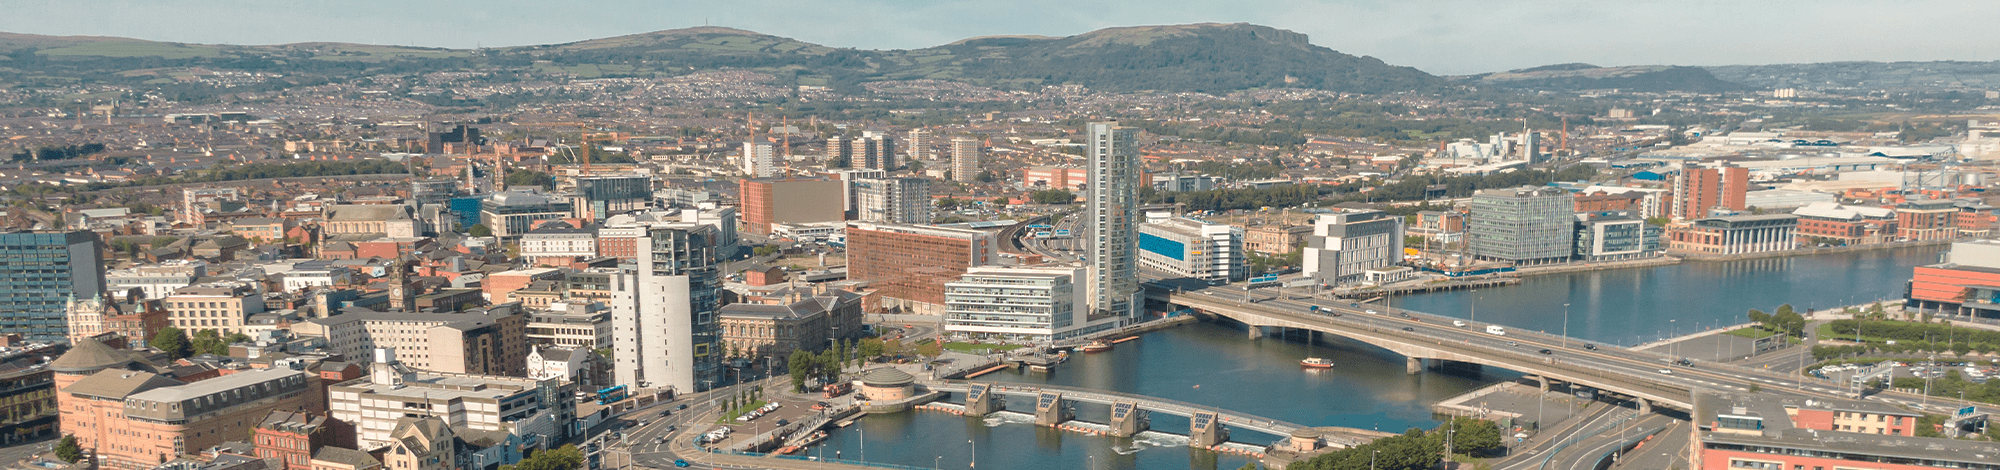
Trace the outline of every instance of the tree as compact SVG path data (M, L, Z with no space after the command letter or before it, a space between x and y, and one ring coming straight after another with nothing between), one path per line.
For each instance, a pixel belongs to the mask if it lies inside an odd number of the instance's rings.
M582 465L584 461L584 457L581 451L572 443L558 448L537 452L522 460L514 466L514 470L572 470Z
M994 173L990 171L982 171L975 176L976 181L984 183L990 183L996 180Z
M765 245L756 247L753 250L753 254L758 257L769 256L778 253L779 249L774 246Z
M996 197L990 201L990 204L994 206L995 209L1004 209L1009 203L1009 199L1005 197Z
M195 354L212 354L220 356L224 356L228 354L227 345L215 330L202 330L195 333L192 338L192 349Z
M794 350L787 360L787 368L792 380L794 391L801 392L805 391L804 384L812 368L813 355L803 350Z
M861 341L860 346L860 356L863 358L872 358L882 356L886 350L885 342L877 338L869 338Z
M493 235L491 229L482 224L476 224L470 227L469 227L467 231L470 236L477 237L489 237Z
M1771 328L1771 323L1772 317L1768 314L1757 309L1750 309L1747 314L1748 317L1751 321L1767 328Z
M935 341L928 341L917 346L917 353L922 356L932 358L938 357L942 352L942 345Z
M1438 439L1444 439L1447 430L1451 431L1450 438L1454 452L1477 456L1490 454L1502 448L1503 434L1495 422L1467 417L1456 417L1444 423L1440 424L1439 428L1433 431Z
M955 210L963 203L959 200L951 197L944 197L935 202L936 207L942 210Z
M1069 204L1074 202L1076 196L1069 191L1057 189L1037 191L1030 194L1030 199L1037 204Z
M72 435L65 435L54 448L57 457L69 463L74 463L82 459L83 455L82 450L78 444L76 438Z
M152 338L148 342L148 346L166 353L170 359L179 359L191 355L193 350L185 331L178 328L169 326L162 329Z

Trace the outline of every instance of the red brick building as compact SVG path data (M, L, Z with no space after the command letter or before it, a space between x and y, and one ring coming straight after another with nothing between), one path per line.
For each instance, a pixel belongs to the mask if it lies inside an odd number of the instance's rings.
M1671 216L1676 219L1691 220L1707 217L1711 209L1721 208L1736 211L1746 210L1746 196L1749 183L1747 168L1724 166L1719 168L1684 168L1674 181L1674 193Z
M741 224L747 233L758 235L769 235L773 224L788 223L834 222L845 219L844 203L847 193L844 183L838 180L825 178L802 179L792 178L757 178L743 180L740 184Z
M1958 230L1955 224L1959 210L1951 200L1911 200L1895 205L1897 221L1897 235L1899 239L1916 240L1946 240L1958 237Z
M1797 236L1801 245L1812 246L1821 243L1836 245L1855 245L1879 243L1893 240L1897 230L1896 212L1892 209L1860 206L1844 206L1829 201L1811 204L1796 210L1792 214L1799 217Z
M355 430L350 426L322 414L300 413L280 410L270 412L257 427L252 438L256 458L276 459L284 463L284 470L312 470L312 455L323 447L330 446L349 448L355 447Z
M945 283L955 281L970 267L991 264L998 252L999 242L995 232L955 228L849 222L846 227L849 253L857 254L849 258L849 279L870 281L879 291L884 308L901 308L923 314L942 313Z
M1690 468L1704 470L1832 470L1855 469L1888 470L1943 468L1992 468L1994 447L1991 443L1940 438L1914 438L1919 414L1886 404L1862 401L1813 399L1758 393L1723 392L1699 389L1693 394L1693 437L1690 441Z

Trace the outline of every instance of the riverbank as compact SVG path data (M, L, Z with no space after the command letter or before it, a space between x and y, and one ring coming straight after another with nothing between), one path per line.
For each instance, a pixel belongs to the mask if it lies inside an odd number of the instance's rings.
M1757 253L1731 254L1717 254L1669 252L1669 255L1692 261L1727 261L1787 257L1855 252L1946 245L1959 240L1953 239L1936 240L1878 243L1880 244L1851 245L1835 247L1818 247Z
M1518 276L1525 277L1554 274L1632 268L1643 268L1673 265L1681 263L1683 259L1669 256L1660 256L1651 258L1600 262L1582 262L1553 265L1518 268L1514 271Z

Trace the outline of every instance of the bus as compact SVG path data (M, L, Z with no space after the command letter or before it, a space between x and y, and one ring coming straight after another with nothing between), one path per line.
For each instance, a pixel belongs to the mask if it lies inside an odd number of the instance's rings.
M618 385L598 390L596 402L600 405L606 405L626 399L628 395L627 389L625 385Z

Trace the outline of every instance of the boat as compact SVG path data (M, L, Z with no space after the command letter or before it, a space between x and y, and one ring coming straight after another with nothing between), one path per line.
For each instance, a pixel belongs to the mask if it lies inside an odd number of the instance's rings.
M1094 341L1081 348L1083 352L1092 353L1112 350L1112 344L1102 341Z
M1308 368L1316 368L1320 369L1331 368L1335 365L1332 360L1318 357L1310 357L1299 361L1301 365Z
M828 435L823 431L816 431L802 440L797 446L800 447L808 447L823 441Z

